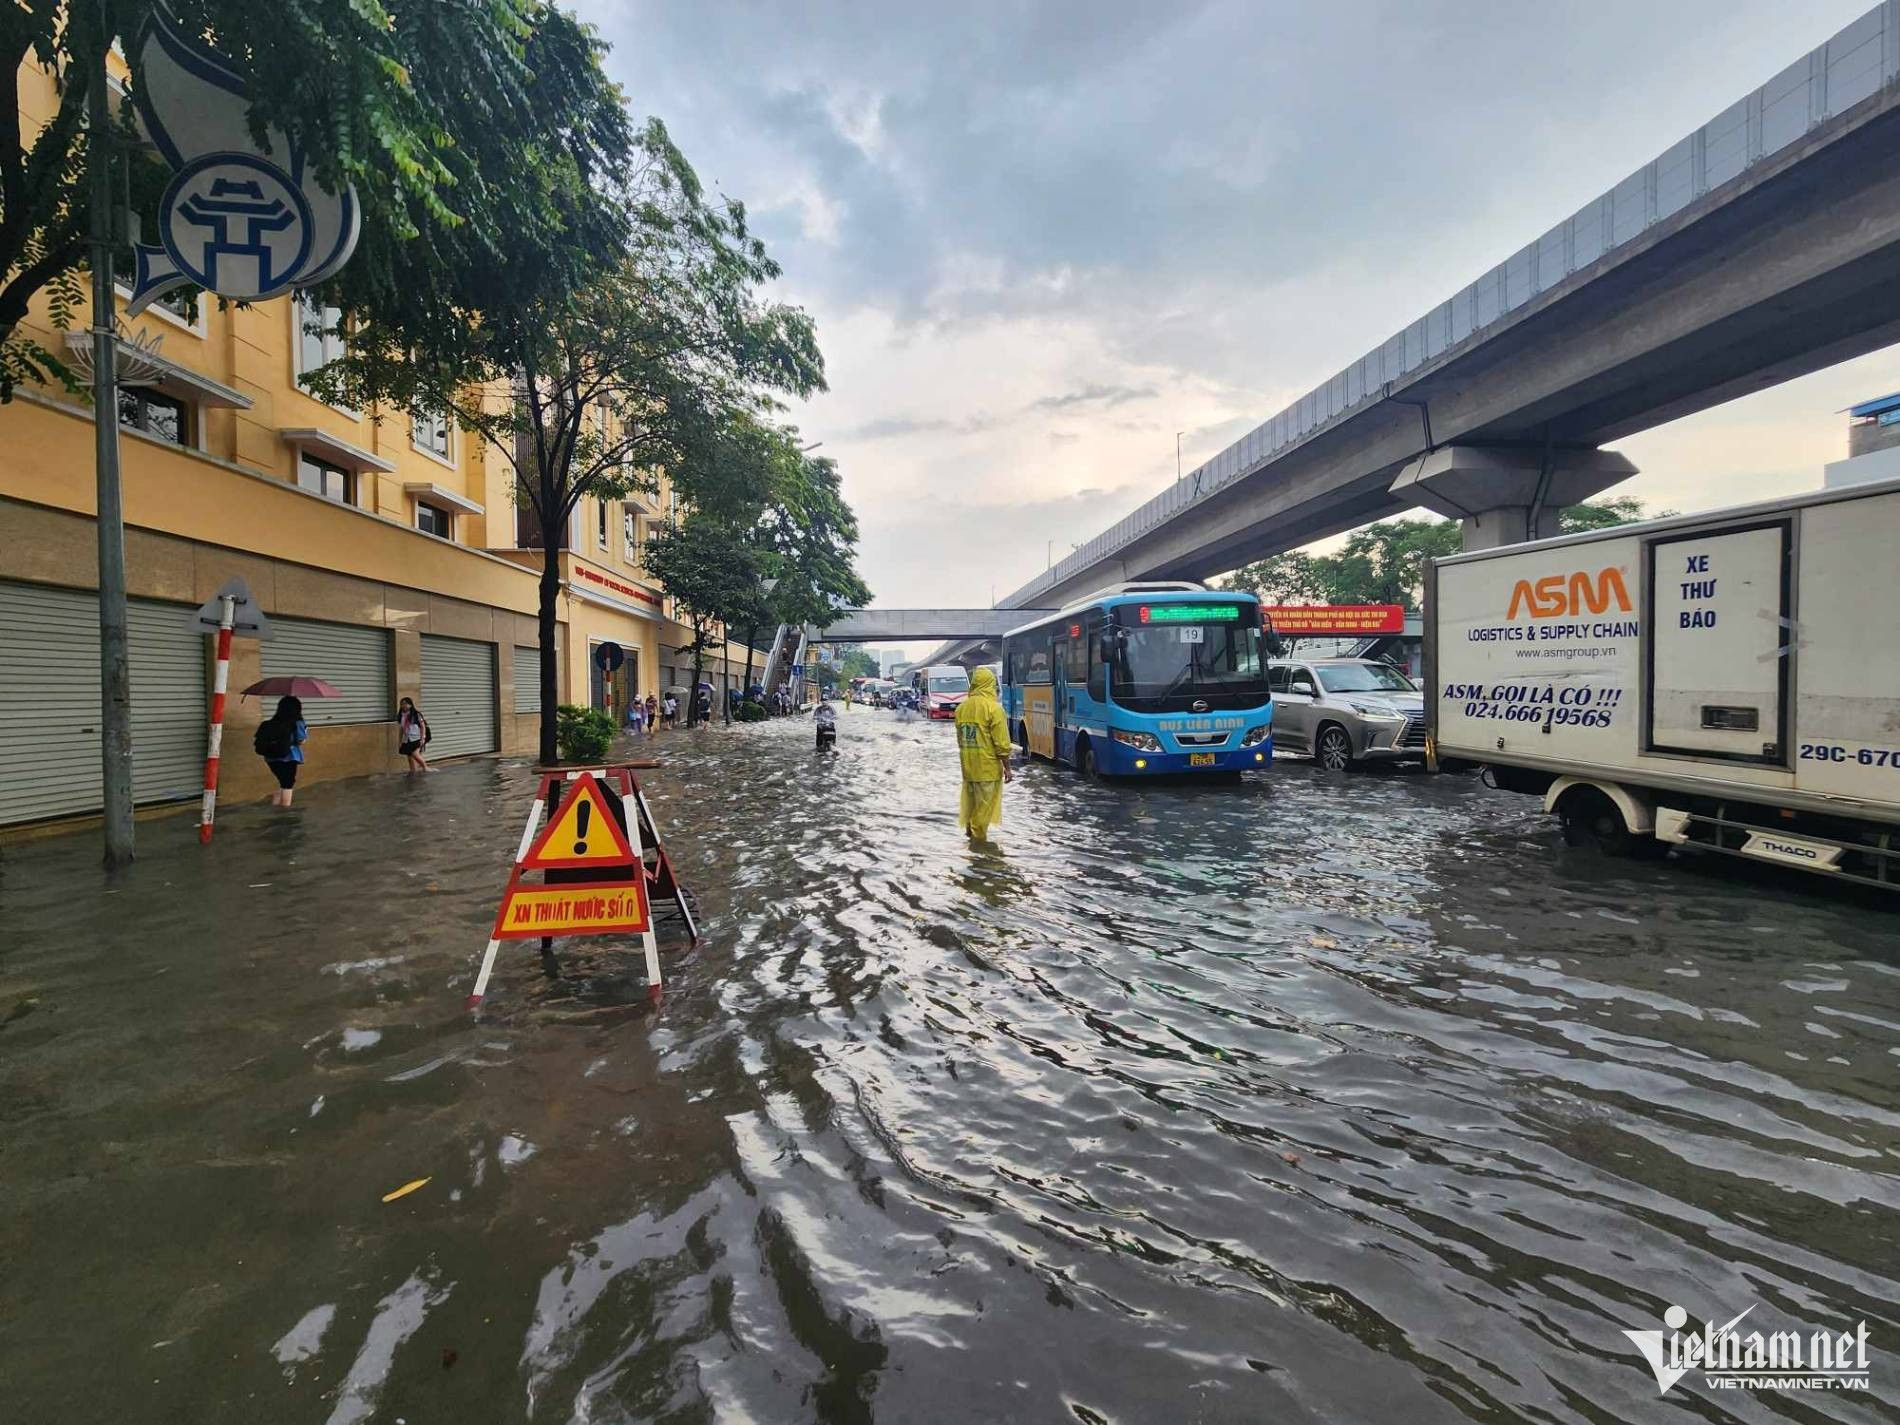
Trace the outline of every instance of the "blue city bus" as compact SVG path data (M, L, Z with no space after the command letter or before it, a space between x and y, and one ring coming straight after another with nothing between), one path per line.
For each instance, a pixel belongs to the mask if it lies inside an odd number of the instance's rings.
M1003 641L1003 701L1015 742L1029 753L1099 775L1127 776L1196 772L1234 773L1262 768L1272 761L1272 708L1268 684L1268 653L1258 600L1246 592L1211 591L1193 584L1126 585L1087 598L1049 617L1007 633Z

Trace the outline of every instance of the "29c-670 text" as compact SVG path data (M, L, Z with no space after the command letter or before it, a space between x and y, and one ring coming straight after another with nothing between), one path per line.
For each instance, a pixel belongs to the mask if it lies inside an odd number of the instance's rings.
M1841 745L1816 743L1801 743L1798 759L1842 763L1853 762L1863 766L1888 767L1900 768L1900 749L1861 748L1851 752Z

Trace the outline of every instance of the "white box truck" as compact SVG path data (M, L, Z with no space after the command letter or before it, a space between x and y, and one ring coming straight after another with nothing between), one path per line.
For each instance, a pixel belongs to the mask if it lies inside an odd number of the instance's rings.
M1482 763L1500 788L1541 795L1572 841L1593 839L1611 852L1639 854L1676 845L1753 858L1900 889L1900 480L1693 516L1679 517L1440 559L1428 573L1425 660L1429 750L1436 762Z

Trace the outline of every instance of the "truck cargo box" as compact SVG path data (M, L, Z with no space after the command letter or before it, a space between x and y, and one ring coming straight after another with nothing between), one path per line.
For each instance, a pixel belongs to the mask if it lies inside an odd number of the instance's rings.
M1772 860L1883 885L1900 886L1900 480L1437 560L1428 578L1426 658L1428 729L1435 758L1485 764L1507 789L1542 793L1573 835L1594 834L1613 849L1647 849L1655 840Z

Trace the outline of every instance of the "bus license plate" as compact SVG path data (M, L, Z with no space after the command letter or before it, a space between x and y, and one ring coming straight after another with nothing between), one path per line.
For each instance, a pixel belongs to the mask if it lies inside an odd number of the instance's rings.
M1189 763L1190 767L1215 766L1217 759L1214 753L1195 753L1189 755Z

